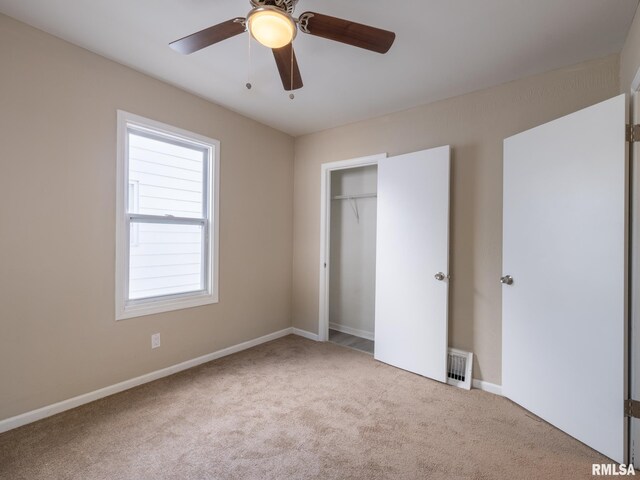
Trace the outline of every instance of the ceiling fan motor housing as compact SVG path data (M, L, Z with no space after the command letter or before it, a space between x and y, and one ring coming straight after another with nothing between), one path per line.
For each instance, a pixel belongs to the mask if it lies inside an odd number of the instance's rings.
M270 6L275 7L284 11L291 15L294 13L295 7L299 0L250 0L251 5L255 8L259 7Z

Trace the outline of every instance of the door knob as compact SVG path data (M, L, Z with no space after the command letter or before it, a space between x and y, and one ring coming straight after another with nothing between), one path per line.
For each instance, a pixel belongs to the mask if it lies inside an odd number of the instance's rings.
M444 281L444 280L449 278L449 276L444 274L443 272L439 272L434 275L434 278L439 281Z
M514 281L512 276L511 275L508 275L501 277L500 282L505 285L512 285Z

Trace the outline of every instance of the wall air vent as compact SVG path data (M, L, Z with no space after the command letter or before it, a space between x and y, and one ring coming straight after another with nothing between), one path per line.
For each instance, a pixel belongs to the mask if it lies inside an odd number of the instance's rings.
M448 349L447 372L447 382L448 384L469 390L471 389L472 379L473 353L450 348Z

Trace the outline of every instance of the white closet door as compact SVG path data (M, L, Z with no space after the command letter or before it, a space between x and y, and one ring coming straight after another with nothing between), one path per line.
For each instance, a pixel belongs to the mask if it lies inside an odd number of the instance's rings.
M448 302L449 201L450 183L450 146L437 148L379 160L378 166L375 331L375 359L427 377L446 382Z
M624 461L625 418L622 413L625 390L625 291L626 195L625 96L619 96L507 139L504 143L504 181L503 274L511 276L513 283L503 285L503 391L506 396L567 433L616 461Z

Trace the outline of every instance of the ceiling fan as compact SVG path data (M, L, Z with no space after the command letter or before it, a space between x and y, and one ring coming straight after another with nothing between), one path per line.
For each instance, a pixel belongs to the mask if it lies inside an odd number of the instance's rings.
M209 46L248 31L261 44L272 49L284 89L288 91L301 88L303 84L292 43L296 36L297 31L347 44L383 54L388 52L395 39L395 33L342 19L312 12L305 12L296 19L292 15L299 0L250 0L252 8L246 17L238 17L205 29L170 43L171 48L183 54L190 54Z

